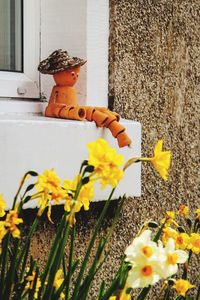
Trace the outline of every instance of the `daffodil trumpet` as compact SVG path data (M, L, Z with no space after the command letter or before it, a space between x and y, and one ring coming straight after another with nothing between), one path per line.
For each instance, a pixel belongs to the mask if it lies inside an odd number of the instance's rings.
M171 160L171 151L163 151L162 148L163 144L163 140L159 140L156 144L154 150L154 156L152 157L134 157L128 160L125 164L123 169L124 171L133 164L141 161L142 162L151 162L155 169L160 175L164 180L167 180L168 174L168 170L170 166Z

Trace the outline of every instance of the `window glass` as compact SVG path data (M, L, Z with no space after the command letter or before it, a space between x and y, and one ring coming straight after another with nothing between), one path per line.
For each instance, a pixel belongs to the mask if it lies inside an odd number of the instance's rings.
M0 71L4 71L23 72L23 29L22 31L23 25L23 0L0 0Z

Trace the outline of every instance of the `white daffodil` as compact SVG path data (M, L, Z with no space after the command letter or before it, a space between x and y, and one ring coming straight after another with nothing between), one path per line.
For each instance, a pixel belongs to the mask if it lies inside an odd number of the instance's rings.
M125 260L131 263L132 262L137 262L135 261L141 262L145 259L147 259L151 261L155 259L157 255L157 250L158 248L156 243L152 241L151 240L151 233L153 233L149 230L145 230L141 235L135 238L130 246L129 245L125 251L126 258Z
M160 260L162 263L160 266L161 270L160 270L162 278L166 278L171 276L176 273L177 273L178 269L178 264L181 263L181 264L186 262L188 258L188 253L182 250L175 250L175 244L174 240L170 238L167 243L165 247L163 249L162 243L159 244Z
M158 265L158 261L151 261L151 262L147 259L144 258L142 262L141 259L137 264L133 265L132 269L130 270L128 275L127 282L128 286L132 288L140 288L147 287L150 285L152 285L159 281L161 279L157 271Z
M132 267L129 273L127 281L129 286L133 288L141 288L149 286L154 284L159 281L160 277L160 266L161 262L159 260L160 255L159 248L156 243L151 240L151 230L145 230L141 235L134 239L131 245L127 247L125 252L126 256L125 260L129 262L132 266Z

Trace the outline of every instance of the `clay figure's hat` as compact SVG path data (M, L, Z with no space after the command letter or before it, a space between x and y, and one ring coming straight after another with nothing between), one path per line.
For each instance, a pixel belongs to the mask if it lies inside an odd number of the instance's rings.
M38 69L41 73L46 74L54 74L58 72L63 71L71 67L80 66L84 65L86 62L86 60L81 59L77 57L73 57L69 56L68 52L64 50L60 49L55 51L44 60L39 63Z

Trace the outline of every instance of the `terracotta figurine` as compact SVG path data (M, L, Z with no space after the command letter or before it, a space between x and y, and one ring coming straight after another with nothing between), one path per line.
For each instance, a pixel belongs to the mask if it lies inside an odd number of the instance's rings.
M77 120L83 120L94 121L98 127L105 127L109 129L114 137L117 138L119 147L129 146L132 143L125 131L125 127L119 123L120 116L116 113L109 110L103 107L79 106L77 100L77 95L76 90L74 86L77 81L80 71L81 66L87 62L85 60L75 57L70 57L67 51L66 52L60 49L55 51L46 59L40 62L38 69L41 73L46 74L52 74L56 85L53 87L48 105L45 111L45 116L59 118Z

